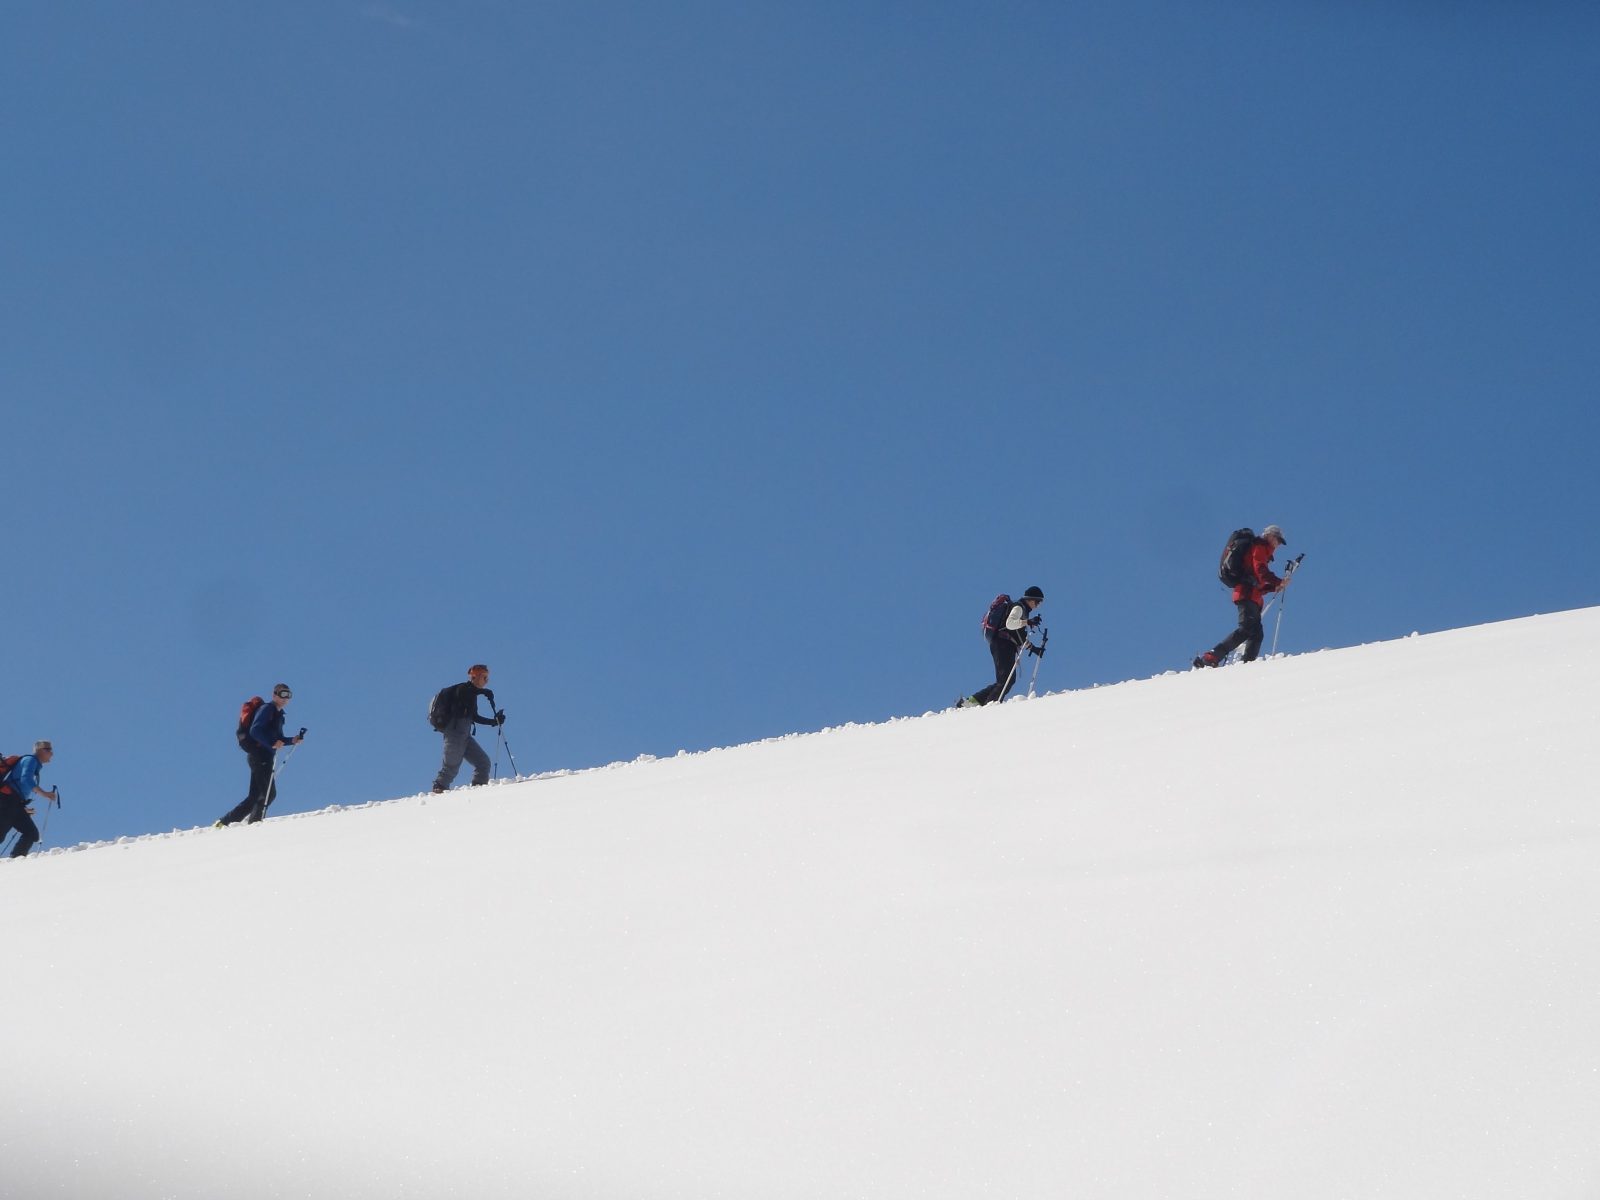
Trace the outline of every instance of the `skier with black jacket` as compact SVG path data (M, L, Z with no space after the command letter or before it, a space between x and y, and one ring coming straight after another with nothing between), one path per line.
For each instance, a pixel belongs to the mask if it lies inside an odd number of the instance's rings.
M432 793L443 793L453 784L464 758L473 766L472 786L488 783L491 765L490 757L473 737L474 725L502 726L505 721L505 712L496 709L491 717L480 716L478 709L478 696L487 696L492 710L495 702L493 692L487 687L489 668L483 664L475 664L468 669L468 681L443 690L435 697L433 714L435 727L444 735L443 762L432 787Z
M1034 585L1025 590L1021 600L1008 606L1005 597L997 598L983 622L985 639L992 657L995 673L994 683L958 701L957 707L981 706L996 700L1003 700L1016 680L1018 657L1024 645L1030 653L1042 655L1044 650L1028 640L1028 631L1039 626L1041 619L1034 611L1044 602L1044 592Z

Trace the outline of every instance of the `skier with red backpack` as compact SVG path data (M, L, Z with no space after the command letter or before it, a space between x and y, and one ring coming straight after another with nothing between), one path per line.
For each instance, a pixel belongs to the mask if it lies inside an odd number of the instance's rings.
M1013 602L1008 594L1001 594L992 601L982 623L985 639L990 651L995 671L995 682L973 694L959 699L956 706L961 708L981 706L996 700L1003 700L1016 680L1018 659L1022 649L1042 657L1045 649L1028 640L1028 631L1039 626L1041 619L1034 611L1044 602L1044 592L1035 586L1027 588L1019 601Z
M51 741L37 741L33 753L0 759L0 838L7 836L14 829L18 831L18 837L9 857L25 857L39 839L40 833L33 819L34 809L27 803L35 793L50 802L58 802L58 791L45 791L39 784L39 772L54 758Z
M1262 610L1265 596L1288 587L1288 580L1275 575L1269 567L1278 547L1287 544L1281 528L1274 524L1266 527L1258 537L1249 527L1236 530L1230 537L1224 550L1219 568L1219 580L1232 588L1232 599L1238 613L1238 627L1212 649L1195 657L1191 664L1197 668L1219 667L1234 649L1242 647L1241 662L1253 661L1258 655L1263 637Z
M303 727L297 735L287 735L284 729L284 710L293 695L288 685L278 683L273 689L271 702L254 695L242 705L236 736L240 748L247 754L250 768L250 783L246 798L215 823L215 827L227 826L241 820L251 824L261 821L275 796L276 754L278 749L288 745L297 745L302 742L306 732Z

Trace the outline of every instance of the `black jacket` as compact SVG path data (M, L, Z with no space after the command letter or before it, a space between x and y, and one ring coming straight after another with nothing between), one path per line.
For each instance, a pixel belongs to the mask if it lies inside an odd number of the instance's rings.
M494 709L494 695L491 689L479 688L469 680L461 683L447 690L445 710L448 722L453 722L461 718L470 716L475 725L491 725L495 723L493 715L486 717L479 715L477 700L479 695L488 697L491 709Z

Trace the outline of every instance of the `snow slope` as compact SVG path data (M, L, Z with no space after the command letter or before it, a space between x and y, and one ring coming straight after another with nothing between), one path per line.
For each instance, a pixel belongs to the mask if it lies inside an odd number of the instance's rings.
M1596 813L1600 608L1377 644L479 789L50 853L0 866L8 955L0 1197L32 1197L681 1198L1593 1197L1600 1193L1600 817Z

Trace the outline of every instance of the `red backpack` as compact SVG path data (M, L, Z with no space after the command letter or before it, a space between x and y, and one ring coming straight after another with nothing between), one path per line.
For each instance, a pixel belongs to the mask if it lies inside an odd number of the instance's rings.
M249 750L250 746L249 730L252 722L257 712L263 704L265 699L258 695L250 698L241 705L239 720L236 732L237 739L241 749Z
M11 792L9 781L11 774L23 755L8 755L0 758L0 791Z

